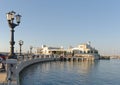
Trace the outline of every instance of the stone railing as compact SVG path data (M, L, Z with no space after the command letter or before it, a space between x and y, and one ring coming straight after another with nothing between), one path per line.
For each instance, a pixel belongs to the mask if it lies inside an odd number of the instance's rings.
M18 56L18 62L16 68L16 77L17 85L19 85L19 76L21 71L25 68L33 64L41 62L53 61L61 59L59 58L61 57L54 55L25 55L23 56Z
M55 56L54 54L54 56L50 55L25 55L23 56L18 56L17 70L17 72L19 72L24 68L27 66L28 66L35 63L46 61L58 60L61 58L59 56Z

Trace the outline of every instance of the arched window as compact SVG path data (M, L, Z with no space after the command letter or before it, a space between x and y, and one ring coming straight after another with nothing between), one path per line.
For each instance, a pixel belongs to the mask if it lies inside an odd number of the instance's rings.
M83 52L86 53L86 51Z
M82 53L82 51L78 51L81 53Z
M88 53L90 53L89 49L87 52Z
M91 52L92 53L93 53L92 49Z
M94 50L94 53L98 54L98 53L97 49L95 52Z

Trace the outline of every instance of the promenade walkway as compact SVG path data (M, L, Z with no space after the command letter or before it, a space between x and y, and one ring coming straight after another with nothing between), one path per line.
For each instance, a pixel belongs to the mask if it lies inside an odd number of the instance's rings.
M25 55L23 56L18 56L18 59L16 60L18 60L16 65L16 69L12 70L14 71L12 72L16 74L14 75L13 73L12 81L11 80L11 85L19 85L19 73L25 68L30 65L40 62L45 62L57 60L66 60L64 61L68 60L70 61L74 60L72 61L79 60L94 60L90 57L91 58L87 57L88 58L84 57L83 58L77 57L65 57L61 58L60 56L53 55L55 56L51 55L40 55L36 56L30 55ZM6 80L7 73L5 72L1 72L0 75L0 85L7 85Z
M24 57L22 56L18 56L18 60L17 65L16 67L18 68L13 70L16 72L12 72L16 74L12 76L14 77L11 78L13 78L11 82L11 85L18 85L16 84L20 85L18 84L19 76L19 72L26 67L32 64L39 62L52 61L58 58L54 57L55 56L50 57L52 56L40 56L42 55L38 56L26 55ZM0 85L7 85L7 78L6 80L7 76L7 72L0 72Z
M0 72L0 85L4 85L2 84L5 83L7 74L6 72Z

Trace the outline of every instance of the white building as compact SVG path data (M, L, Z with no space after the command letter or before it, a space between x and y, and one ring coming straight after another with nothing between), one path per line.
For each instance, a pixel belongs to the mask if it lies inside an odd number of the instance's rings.
M71 46L66 50L62 47L49 47L45 45L42 45L42 47L37 49L37 54L52 55L53 54L69 57L73 57L73 56L86 58L87 59L91 59L89 60L93 59L92 60L101 58L100 57L99 52L98 54L98 50L97 50L90 45L90 43L83 43L85 44L81 44L76 47L71 47Z
M65 51L63 47L49 47L45 45L42 45L42 48L38 48L37 50L37 54L45 54L45 55L58 54L59 55L64 53Z
M95 59L99 59L100 55L99 56L98 50L97 50L90 45L90 43L83 43L85 44L81 44L76 47L72 48L69 49L69 52L71 52L73 56L82 57L89 57Z

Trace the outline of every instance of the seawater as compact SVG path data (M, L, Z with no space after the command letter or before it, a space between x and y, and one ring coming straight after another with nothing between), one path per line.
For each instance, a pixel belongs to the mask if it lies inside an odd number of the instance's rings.
M30 66L23 70L20 74L20 85L120 85L120 60L98 60L96 61L65 61L67 62L62 61L46 62L42 63L38 63Z

